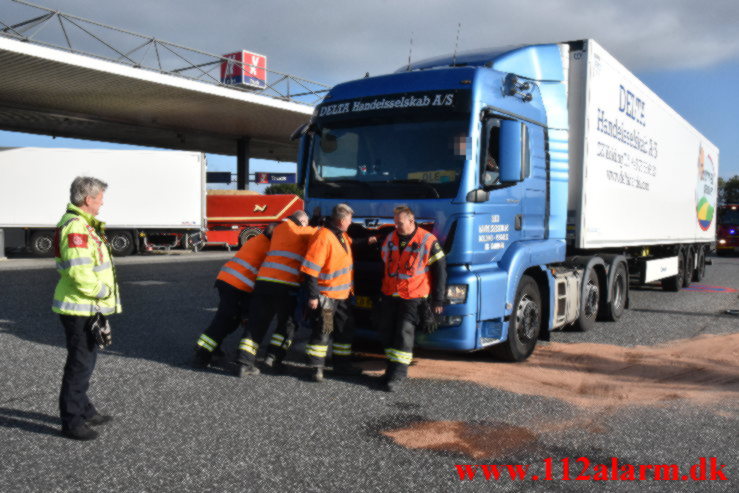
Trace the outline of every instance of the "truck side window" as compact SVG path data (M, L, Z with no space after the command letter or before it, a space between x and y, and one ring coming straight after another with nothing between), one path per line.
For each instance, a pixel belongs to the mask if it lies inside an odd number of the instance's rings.
M488 119L485 124L482 144L480 149L484 149L481 153L481 184L485 187L491 187L500 184L498 163L499 155L499 139L500 121L496 119Z

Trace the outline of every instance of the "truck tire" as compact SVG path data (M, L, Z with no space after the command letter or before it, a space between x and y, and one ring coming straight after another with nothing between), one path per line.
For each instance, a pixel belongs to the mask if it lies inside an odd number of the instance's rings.
M247 228L241 231L239 238L239 247L243 246L243 244L250 239L262 233L261 229L254 227L250 228Z
M518 286L514 302L514 307L508 330L508 336L506 341L491 348L493 356L504 361L517 362L526 360L533 351L536 345L541 326L542 309L541 296L538 286L534 279L524 274Z
M617 321L622 317L625 308L628 290L628 274L624 263L618 263L615 267L612 283L609 289L611 299L603 304L602 315L604 320L613 321Z
M54 253L53 241L54 233L49 231L36 231L31 236L29 245L32 253L38 257L51 257Z
M678 273L674 276L666 278L661 281L661 285L663 290L673 292L678 292L682 288L684 276L685 268L685 259L684 252L680 251L678 254Z
M572 325L572 331L584 332L591 329L594 325L598 316L600 301L600 281L595 269L591 268L588 272L580 302L580 313L578 318Z
M685 266L682 287L688 287L691 283L692 279L695 268L695 255L694 251L692 247L688 247L685 251Z
M695 282L701 282L705 274L705 270L706 266L705 261L705 248L701 247L698 250L698 259L697 263L696 268L693 273L692 280Z
M135 248L131 234L125 231L114 231L109 233L108 239L112 254L116 256L127 256L133 253Z

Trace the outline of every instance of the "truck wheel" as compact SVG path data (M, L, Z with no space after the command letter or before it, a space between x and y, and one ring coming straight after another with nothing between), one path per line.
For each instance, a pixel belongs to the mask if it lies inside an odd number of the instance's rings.
M126 256L132 254L134 250L134 244L131 236L128 232L122 231L114 231L109 234L109 245L114 256Z
M536 345L541 325L541 312L542 308L541 297L537 283L531 277L524 275L519 284L514 303L514 309L510 319L508 331L508 337L506 341L491 348L492 353L496 358L507 361L516 362L525 361L533 351Z
M624 312L628 290L628 276L627 271L623 263L619 263L613 276L613 281L610 290L611 300L605 303L603 307L603 320L616 321L620 319Z
M247 228L241 231L239 238L239 247L243 246L243 244L250 239L262 233L261 229L254 227L250 228Z
M706 266L705 261L705 248L700 248L698 252L698 260L696 268L691 279L695 282L701 282L705 274L705 270Z
M674 292L678 292L682 288L684 276L685 268L685 261L684 252L678 252L678 273L674 276L666 278L661 281L662 289L666 291Z
M50 257L54 254L53 247L53 238L54 234L52 232L38 231L32 234L30 240L30 249L35 256L42 257Z
M600 304L600 281L595 269L590 269L580 302L580 313L578 319L572 324L572 330L582 332L589 330L593 327L597 318Z
M682 287L688 287L691 283L695 267L695 255L692 247L685 250L685 266Z

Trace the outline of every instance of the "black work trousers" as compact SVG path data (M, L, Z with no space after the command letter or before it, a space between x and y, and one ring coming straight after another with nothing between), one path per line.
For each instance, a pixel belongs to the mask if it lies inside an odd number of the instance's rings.
M216 314L208 327L198 339L196 349L204 360L209 360L213 353L227 336L235 331L242 322L246 324L249 312L250 294L235 287L221 280L217 280L215 284L219 294L219 303Z
M290 288L281 289L277 288L266 292L255 291L252 295L250 311L252 315L250 322L245 328L239 347L237 362L246 365L254 365L259 347L268 331L272 320L276 318L276 327L272 339L273 343L279 340L280 344L270 344L269 353L274 355L280 360L284 359L294 336L296 329L294 321L294 316L297 300L297 290Z
M310 367L324 367L329 341L333 338L333 362L334 366L348 365L351 359L351 346L353 338L355 325L351 305L348 299L341 300L329 298L321 295L319 299L319 307L315 310L309 310L308 314L311 330L311 335L306 346L306 353Z
M98 413L87 395L90 381L97 360L97 347L91 335L86 327L91 317L80 316L59 315L65 331L67 351L67 357L63 375L59 401L60 415L63 429L68 430L76 428Z
M411 362L416 330L420 322L420 311L425 300L424 298L404 299L397 297L383 295L381 302L381 334L386 356L388 360L388 368L385 376L392 379L407 377L407 369Z

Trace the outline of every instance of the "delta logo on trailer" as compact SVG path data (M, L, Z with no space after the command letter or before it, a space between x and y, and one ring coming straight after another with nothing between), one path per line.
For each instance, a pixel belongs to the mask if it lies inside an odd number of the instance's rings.
M221 62L220 73L220 78L222 83L230 85L237 85L257 89L264 89L267 85L266 62L266 56L261 55L242 50L242 51L229 54L222 56L225 60Z
M702 145L699 149L698 162L698 179L695 194L697 218L700 227L703 231L707 231L710 227L715 213L714 205L716 202L717 189L716 191L716 168L713 160L710 154L707 156Z

